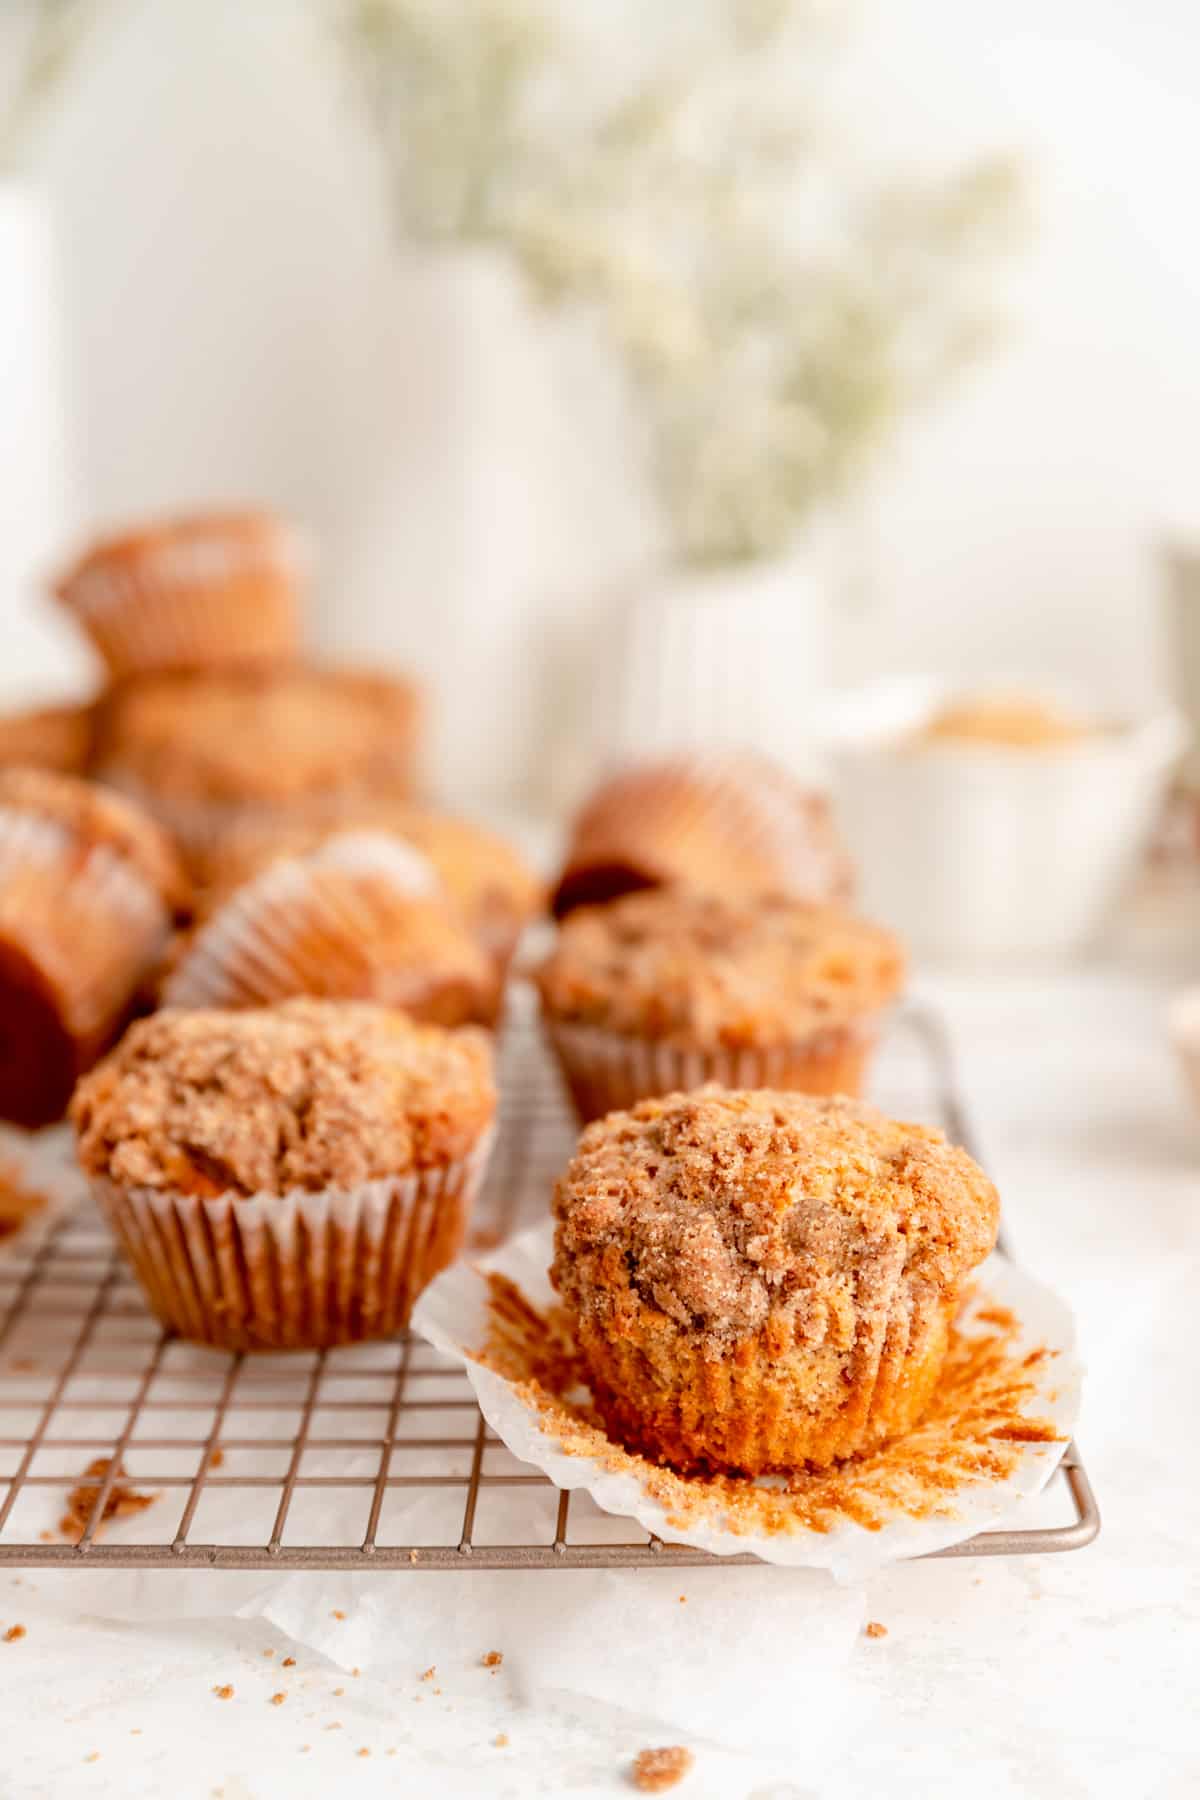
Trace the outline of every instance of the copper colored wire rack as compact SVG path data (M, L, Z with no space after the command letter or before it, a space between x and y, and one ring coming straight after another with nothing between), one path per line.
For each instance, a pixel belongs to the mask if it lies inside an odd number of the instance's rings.
M463 1371L414 1337L311 1354L241 1356L190 1346L165 1334L153 1319L100 1217L84 1198L26 1246L21 1240L0 1258L0 1565L434 1570L641 1567L754 1562L753 1556L719 1558L649 1536L631 1521L602 1514L586 1495L566 1493L514 1458L487 1427ZM544 1214L549 1187L577 1131L559 1081L539 1043L528 994L517 991L501 1054L502 1110L497 1148L477 1217L477 1245L486 1245ZM872 1096L895 1113L936 1123L969 1149L973 1141L958 1093L949 1040L935 1013L910 1005L896 1015L882 1050ZM983 1533L939 1555L1018 1555L1080 1549L1097 1535L1100 1517L1083 1464L1072 1443L1028 1525ZM135 1516L119 1516L131 1492L155 1499Z

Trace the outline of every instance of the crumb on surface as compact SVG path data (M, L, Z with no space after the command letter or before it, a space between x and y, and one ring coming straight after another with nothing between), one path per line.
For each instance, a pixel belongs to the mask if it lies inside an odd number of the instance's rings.
M359 1748L356 1755L361 1758L369 1757L371 1753L369 1748L364 1746Z
M692 1752L682 1746L646 1748L637 1754L632 1765L630 1778L633 1786L640 1791L652 1793L662 1792L676 1785L692 1768L694 1760Z
M495 1747L501 1748L508 1747L509 1743L509 1738L507 1733L502 1732L497 1735L493 1741Z
M359 1678L361 1675L361 1671L359 1667L353 1667L350 1672L352 1678Z
M274 1648L268 1647L263 1649L262 1653L264 1657L269 1658L273 1657L275 1654Z
M212 1691L217 1698L224 1700L228 1700L232 1698L234 1694L234 1687L230 1684L220 1684L215 1686Z
M422 1674L420 1678L423 1681L432 1681L436 1675L436 1665L430 1665Z
M280 1706L285 1702L287 1695L285 1691L277 1691L270 1698L270 1703L274 1706Z
M492 1649L481 1657L482 1666L491 1669L499 1668L503 1662L503 1653Z
M326 1725L324 1729L327 1731L337 1730L342 1728L341 1721L335 1721Z
M17 1623L9 1627L3 1634L3 1642L10 1643L18 1641L27 1636L27 1628L22 1624Z
M336 1620L342 1621L345 1620L346 1616L345 1612L340 1609L333 1609L330 1616Z
M92 1763L97 1762L100 1758L100 1752L94 1751L85 1756L82 1760L86 1763Z
M687 1604L687 1598L686 1594L681 1594L679 1597L679 1604Z
M289 1656L282 1659L281 1666L286 1668L295 1667L296 1665L296 1658Z
M333 1696L336 1697L343 1697L345 1693L344 1687L340 1686L332 1690Z
M224 1464L226 1459L224 1450L218 1445L213 1451L209 1463L209 1469L220 1469Z
M888 1635L888 1628L880 1622L872 1620L865 1625L865 1635L872 1639L882 1639Z

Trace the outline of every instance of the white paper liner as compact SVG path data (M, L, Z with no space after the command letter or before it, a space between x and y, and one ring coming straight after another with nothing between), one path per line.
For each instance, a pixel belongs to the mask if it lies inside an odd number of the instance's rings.
M1022 1444L1017 1464L1005 1478L964 1485L953 1498L951 1516L914 1517L897 1509L885 1525L872 1532L848 1520L823 1533L802 1527L791 1534L737 1533L714 1518L673 1526L662 1504L648 1493L635 1473L605 1469L597 1459L565 1453L542 1427L542 1416L511 1380L473 1360L486 1347L491 1319L487 1273L493 1270L511 1280L531 1306L542 1312L555 1301L546 1270L553 1256L553 1225L548 1222L525 1232L493 1256L477 1264L457 1263L426 1289L413 1313L412 1326L437 1349L462 1361L485 1419L514 1455L540 1469L560 1488L585 1490L603 1511L631 1517L656 1536L722 1556L751 1553L774 1565L827 1569L840 1582L857 1581L892 1563L948 1547L1010 1519L1023 1500L1042 1491L1058 1464L1078 1418L1083 1368L1074 1351L1074 1324L1069 1308L1056 1295L997 1252L983 1265L975 1292L959 1320L958 1329L971 1334L973 1315L990 1306L1008 1307L1020 1323L1013 1356L1042 1346L1055 1353L1037 1365L1030 1414L1052 1422L1062 1435L1062 1442Z
M438 1168L378 1179L347 1189L246 1196L230 1193L208 1198L149 1188L123 1188L104 1177L91 1177L90 1185L160 1321L189 1340L226 1347L257 1349L313 1348L394 1335L407 1324L413 1301L436 1267L453 1257L466 1232L494 1138L490 1127L467 1157Z

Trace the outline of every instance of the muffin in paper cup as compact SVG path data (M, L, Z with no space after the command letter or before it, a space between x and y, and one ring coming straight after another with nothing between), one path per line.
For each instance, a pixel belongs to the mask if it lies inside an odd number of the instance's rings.
M179 949L160 990L166 1006L258 1007L302 995L373 1000L441 1025L494 1024L501 996L494 966L443 897L431 864L411 847L381 835L349 833L332 836L310 855L282 858L230 894Z
M301 822L340 822L350 808L375 798L397 801L408 796L414 777L422 714L421 690L401 675L297 663L285 666L244 666L196 671L165 671L111 688L97 711L94 774L148 809L198 862L214 857L227 835L243 826L266 832Z
M114 680L158 670L214 667L226 663L279 662L299 652L299 588L311 559L304 537L294 526L267 514L246 512L180 518L103 540L87 551L56 583L55 594L90 637Z
M779 1092L706 1091L647 1101L588 1126L556 1190L554 1282L570 1318L595 1403L610 1432L629 1448L678 1468L702 1467L752 1476L830 1466L912 1429L926 1409L942 1368L966 1279L994 1246L1000 1208L995 1188L970 1157L930 1128L895 1121L859 1102Z
M126 1018L140 983L160 957L176 912L186 903L186 881L173 849L155 826L124 802L72 778L38 770L14 769L0 772L0 1116L32 1129L61 1118L77 1078L105 1049Z
M707 1085L795 1090L821 1095L860 1094L884 1012L899 992L904 976L904 957L893 934L839 909L780 897L762 897L739 902L680 890L631 893L603 907L579 909L562 924L557 945L537 972L544 1028L581 1117L588 1121L646 1098Z
M72 1108L81 1165L158 1319L179 1335L211 1345L240 1350L318 1348L389 1335L406 1326L416 1295L459 1251L486 1167L494 1130L495 1095L489 1046L482 1032L446 1032L369 1004L299 1001L261 1012L163 1012L134 1025L114 1053L80 1084Z

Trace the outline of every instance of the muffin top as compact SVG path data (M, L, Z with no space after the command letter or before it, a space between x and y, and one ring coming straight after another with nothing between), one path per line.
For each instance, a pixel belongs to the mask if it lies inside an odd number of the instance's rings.
M113 780L130 776L149 790L186 799L290 803L380 786L395 788L399 768L411 751L418 720L418 692L406 680L346 669L322 669L296 665L278 668L242 667L203 671L155 673L123 684L110 694L99 719L99 768Z
M835 908L777 897L736 902L679 890L662 889L629 894L607 906L579 909L562 924L557 945L536 974L546 1009L553 1018L691 1047L764 1045L790 1041L877 1008L898 993L905 972L900 944L891 933Z
M301 999L270 1009L233 1012L164 1010L134 1024L114 1051L79 1083L70 1110L83 1169L126 1186L169 1189L202 1196L348 1188L369 1180L442 1165L468 1154L492 1119L496 1107L490 1047L481 1031L447 1032L372 1004Z
M853 890L853 868L823 794L805 786L772 759L747 751L712 751L681 754L635 763L617 772L596 788L574 821L563 872L552 898L552 909L559 918L581 905L600 903L646 887L679 886L735 898L775 892L818 902L846 902Z
M290 524L266 512L243 511L175 516L114 533L94 542L56 581L55 592L68 604L87 609L122 594L126 577L148 568L161 578L182 581L210 582L238 575L247 568L273 566L294 573L303 561L301 536Z
M66 703L0 715L0 765L23 765L75 775L84 775L91 753L94 707L89 703Z
M15 814L33 816L61 827L85 850L103 848L113 852L155 889L168 909L176 913L184 911L190 902L190 885L178 853L165 833L131 801L82 779L38 768L16 766L0 770L0 809Z
M614 1333L642 1307L659 1312L716 1356L770 1324L801 1340L822 1341L830 1331L854 1334L853 1316L870 1307L887 1307L899 1278L929 1282L950 1293L989 1252L996 1238L999 1204L995 1188L970 1157L931 1128L894 1121L865 1103L767 1091L729 1091L712 1088L647 1101L587 1126L556 1192L555 1285L575 1312L599 1314Z

